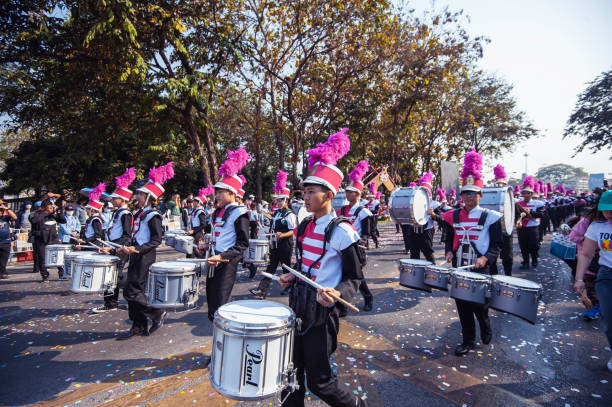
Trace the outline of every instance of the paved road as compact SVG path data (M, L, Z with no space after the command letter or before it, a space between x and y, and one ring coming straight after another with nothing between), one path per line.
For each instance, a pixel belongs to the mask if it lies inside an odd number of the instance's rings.
M544 291L537 325L532 325L507 314L491 311L494 336L492 345L478 347L465 357L455 357L452 352L460 340L460 326L453 301L443 292L424 293L399 286L396 259L404 257L399 234L392 228L384 228L382 248L370 252L367 276L375 297L375 309L368 313L350 314L342 323L339 348L333 359L341 382L372 405L397 406L489 406L493 405L598 406L610 405L612 398L612 376L604 367L611 354L604 337L602 321L584 322L581 316L583 309L572 292L568 267L562 262L547 255L548 246L542 247L543 258L538 269L521 272L515 266L515 275L543 283ZM202 286L199 309L183 313L171 313L164 328L151 337L122 342L116 341L116 335L129 328L125 310L99 315L93 314L88 310L103 303L100 296L70 293L68 281L52 281L50 285L40 285L38 276L28 272L29 266L10 267L11 279L0 281L0 403L6 405L124 405L258 405L276 404L274 399L247 403L229 400L221 396L209 385L207 368L212 328L207 318ZM234 290L233 299L249 298L247 289L255 285L241 272ZM167 247L159 252L160 261L181 256ZM270 299L286 303L286 297L279 296L279 286L272 285ZM323 405L311 395L308 405ZM436 245L436 256L442 258L442 246ZM362 306L362 299L358 297L355 304Z

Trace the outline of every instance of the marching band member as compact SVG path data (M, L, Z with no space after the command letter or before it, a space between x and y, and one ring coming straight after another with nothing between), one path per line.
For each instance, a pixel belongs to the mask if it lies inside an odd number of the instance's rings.
M464 167L461 175L462 179L461 199L464 204L462 208L444 213L443 218L447 222L448 236L445 246L446 260L452 263L454 267L466 265L474 265L473 272L489 274L491 265L496 262L501 249L502 239L501 214L497 212L483 209L478 205L482 195L483 180L480 172L482 168L482 156L473 149L464 157ZM461 325L463 338L462 342L455 350L455 355L460 356L465 354L475 347L475 327L474 314L478 320L482 344L489 344L492 338L492 332L488 312L488 303L482 304L455 299Z
M441 214L453 209L448 203L446 196L446 190L439 188L436 191L437 208L433 209L433 213L432 217L438 224L439 229L441 232L441 237L440 242L446 242L446 228L444 224L444 220L442 219Z
M128 203L133 195L132 191L128 188L137 176L133 167L127 169L125 173L115 178L116 182L116 186L115 190L111 195L113 207L118 208L113 211L110 222L107 239L112 242L123 246L127 246L131 243L133 226L133 216L128 207ZM119 295L119 282L123 280L123 272L125 265L129 259L128 255L119 253L111 247L107 247L102 250L106 252L111 252L119 257L120 261L117 267L118 273L118 282L115 288L111 291L104 291L104 306L92 309L93 313L102 313L118 309Z
M407 225L409 234L408 243L411 259L420 259L421 252L427 260L433 263L435 261L434 258L433 242L434 230L433 218L430 217L428 221L424 226L416 225ZM434 176L432 172L426 172L419 180L419 184L427 188L429 196L432 196L432 183ZM436 209L433 206L431 210Z
M18 220L18 216L11 210L7 207L4 201L0 199L0 279L7 279L8 275L6 272L6 268L11 250L11 239L10 222L14 222Z
M236 195L236 202L238 205L243 206L247 209L247 218L250 219L248 216L248 206L244 205L244 197L246 193L242 186L240 187ZM257 268L256 264L243 262L243 266L249 269L249 273L248 278L251 279L257 274ZM241 174L237 175L240 179L243 186L246 185L246 178ZM250 221L249 224L249 236L251 235L250 226Z
M170 162L158 168L153 167L149 172L149 180L145 185L137 189L134 196L138 210L135 216L133 231L133 235L130 246L123 246L116 251L121 255L129 255L129 264L126 284L124 288L124 296L128 303L128 310L133 322L131 329L120 336L118 340L125 340L137 335L147 336L153 333L163 326L166 312L157 308L149 307L145 293L150 267L156 260L156 249L161 244L163 235L162 214L153 207L154 201L158 199L165 191L162 185L169 179L174 177L173 163ZM152 320L152 326L148 328L148 319Z
M101 211L104 205L100 200L102 195L105 191L106 187L106 183L100 183L89 192L89 199L85 209L88 216L86 223L85 229L83 232L83 241L96 244L97 239L103 239L104 237L103 221L101 215Z
M206 290L209 320L213 321L217 309L229 301L232 289L235 282L238 263L243 259L243 252L247 249L249 241L249 226L246 207L236 203L236 197L243 186L243 181L237 174L251 156L245 151L243 146L235 151L228 151L228 158L219 170L219 174L222 178L214 185L217 208L213 215L213 241L214 255L208 258L209 265L214 267L207 277L206 284Z
M57 223L63 224L67 221L64 216L53 203L51 199L47 198L41 202L40 209L30 214L29 219L32 228L31 232L34 238L33 248L34 252L34 272L39 271L42 279L41 282L45 283L49 283L49 273L45 265L45 253L47 245L59 242L57 231ZM63 277L63 270L58 268L59 279Z
M523 182L522 192L521 192L523 199L518 201L522 211L525 215L517 225L518 229L517 231L519 244L523 260L519 269L528 269L530 256L533 268L537 268L540 244L539 233L540 218L543 216L543 203L532 199L535 185L534 178L530 176L526 176Z
M369 191L367 205L367 209L372 213L371 222L371 228L369 236L371 237L375 244L375 248L379 248L378 239L379 234L377 226L378 222L378 215L380 207L380 200L373 194L380 194L376 192L377 186L375 182L371 182L369 185Z
M288 173L281 170L278 172L274 190L275 194L274 201L278 208L272 218L269 231L274 234L270 250L270 260L266 271L271 274L275 274L280 263L290 266L293 249L293 241L294 231L297 226L297 216L289 209L288 205L290 197L290 191L286 186ZM260 282L258 288L249 290L253 295L260 299L265 299L267 294L267 290L272 280L265 276Z
M210 185L205 188L200 189L197 196L193 200L193 209L190 215L190 225L191 227L186 233L194 238L193 243L197 245L203 238L207 225L207 216L204 205L207 203L207 195L214 193L214 188ZM188 258L196 257L200 257L199 250L194 248L194 254L187 255Z
M350 143L344 129L338 133L331 135L327 141L308 151L309 170L314 170L304 181L304 197L307 210L315 215L307 217L300 225L297 236L298 258L301 272L320 283L324 288L317 290L288 273L281 275L281 284L285 287L293 286L289 304L303 323L296 329L293 352L293 363L297 370L298 389L292 393L282 392L283 406L304 406L305 388L305 375L308 383L308 389L326 403L333 406L355 406L364 405L363 401L339 383L330 363L330 357L336 350L339 319L335 300L329 293L350 301L363 278L359 250L359 236L353 226L345 222L333 222L336 215L332 207L332 201L342 181L343 175L334 164L350 149Z
M505 275L511 276L513 263L513 235L507 235L502 232L502 244L500 256ZM494 168L495 186L498 187L506 187L508 181L505 169L500 163ZM497 262L491 265L491 274L498 274ZM513 200L513 205L517 205Z
M362 180L369 166L366 160L361 160L349 175L351 183L345 190L346 196L349 203L338 210L338 215L343 216L349 219L360 237L362 242L366 240L368 236L372 235L371 224L372 214L368 208L361 205L360 200L361 193L364 187ZM364 300L363 310L369 313L373 308L373 296L364 277L359 286L359 290L363 296ZM346 308L340 307L341 317L346 314Z

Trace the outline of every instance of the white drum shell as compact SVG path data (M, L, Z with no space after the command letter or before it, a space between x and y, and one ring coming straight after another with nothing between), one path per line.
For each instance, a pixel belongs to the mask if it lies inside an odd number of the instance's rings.
M238 400L261 400L274 395L283 388L283 373L291 367L295 317L292 310L283 304L264 300L247 300L232 302L219 308L215 315L213 331L213 346L210 367L210 383L222 395ZM280 314L275 319L271 314L276 313Z
M433 264L430 262L425 260L413 259L400 259L398 262L398 267L400 274L399 284L405 287L417 289L429 292L431 292L431 287L425 284L424 270L427 266Z
M193 250L194 238L191 236L175 236L174 242L174 246L175 250L185 254L189 255L193 254Z
M535 325L537 318L537 313L539 300L541 296L542 288L540 284L528 280L515 277L498 275L491 278L491 289L490 306L498 311L507 312L526 320Z
M175 238L178 236L186 236L186 232L184 230L180 229L172 229L174 230L169 230L165 232L165 242L167 246L174 247L175 242Z
M45 267L64 267L64 258L65 254L72 251L72 245L55 244L53 245L47 245L45 249Z
M430 218L429 209L431 205L431 200L427 188L423 187L404 187L394 190L391 194L389 202L389 213L392 220L397 223L418 225L422 226L427 224Z
M472 272L460 271L456 271L451 274L450 297L457 299L482 304L486 303L486 298L488 294L490 283L488 276L481 274Z
M78 293L103 293L104 291L114 289L117 283L118 265L120 260L117 256L99 255L91 256L79 256L72 260L72 282L71 291Z
M495 188L487 187L482 189L483 194L479 204L482 207L487 209L496 211L502 214L502 230L504 234L511 235L513 231L515 223L515 205L511 187L497 187Z
M72 251L64 254L64 276L68 277L72 277L73 273L72 271L72 267L75 258L83 256L89 256L98 255L98 253L91 251Z
M249 239L249 247L245 251L243 255L243 261L246 263L260 264L265 263L268 261L270 245L268 239Z
M199 282L195 274L196 268L196 263L188 262L165 261L152 264L149 270L149 274L146 291L147 303L150 306L163 309L189 307L196 304L199 294Z

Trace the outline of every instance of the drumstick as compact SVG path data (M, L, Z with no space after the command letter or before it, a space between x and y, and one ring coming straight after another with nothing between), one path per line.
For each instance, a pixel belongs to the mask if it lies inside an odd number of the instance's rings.
M436 265L441 266L449 262L445 260L441 262Z
M216 260L211 260L213 261L223 263L227 263L231 261L228 259L214 259ZM203 260L208 261L210 259L212 259L212 257L210 257Z
M280 281L280 277L266 272L264 271L259 272L263 275L263 276L276 281Z
M282 267L288 271L295 276L301 279L313 287L319 289L324 289L321 285L310 279L305 276L299 272L283 264ZM350 309L356 312L359 312L359 309L350 303L332 293L327 292L326 294L330 295L332 297L337 301L341 303Z
M122 247L122 246L113 242L107 241L100 239L96 239L103 244L107 245L107 246L115 248L119 248Z
M74 240L79 243L84 243L84 241L82 239L74 237L75 236L69 236L69 238Z
M476 266L472 265L464 265L466 266L455 267L455 269L460 269L473 268Z

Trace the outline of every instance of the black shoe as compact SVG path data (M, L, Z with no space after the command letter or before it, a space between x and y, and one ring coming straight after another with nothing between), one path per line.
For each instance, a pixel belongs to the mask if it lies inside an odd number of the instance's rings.
M481 339L483 344L486 345L490 344L492 339L492 332L488 332L483 335L481 335Z
M343 309L339 310L339 318L343 318L347 316L347 310L345 308L341 308Z
M373 307L373 298L371 297L367 298L365 298L364 301L363 311L367 312L372 311Z
M258 299L260 299L262 300L266 298L266 293L259 289L259 288L255 288L253 289L249 289L249 292Z
M250 271L248 277L250 279L251 279L256 275L257 271L255 268L255 270L251 269L249 269Z
M146 336L149 334L144 330L131 328L130 330L121 334L117 339L118 340L126 340L131 338L135 336Z
M519 269L524 270L529 269L529 264L527 263L521 263L521 267L520 265Z
M0 279L7 279L9 278L8 275L9 274L1 274L0 277Z
M164 311L163 312L159 319L153 321L152 325L149 330L148 333L150 335L154 333L156 331L163 326L166 315L167 317L167 313L168 312Z
M532 262L532 266L533 268L537 268L538 264L538 261L537 260Z
M47 277L43 278L42 277L41 283L44 283L49 284L50 282L49 283L49 278Z
M474 344L463 343L455 348L455 355L458 356L462 356L468 353L469 353L470 350L474 349Z

